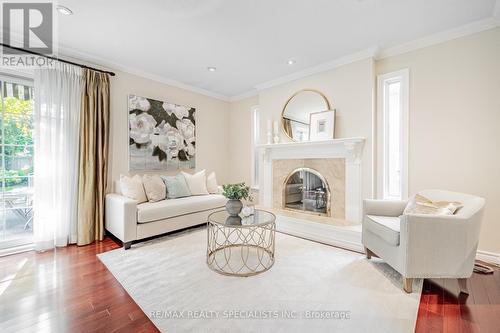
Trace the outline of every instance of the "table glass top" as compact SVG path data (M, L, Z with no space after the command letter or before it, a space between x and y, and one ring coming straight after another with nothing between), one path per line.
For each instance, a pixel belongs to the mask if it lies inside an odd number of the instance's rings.
M241 216L241 214L238 216L230 216L228 212L224 210L217 211L209 215L208 219L210 222L226 226L235 227L243 227L260 226L270 224L275 221L275 215L267 211L255 209L253 214L249 216Z

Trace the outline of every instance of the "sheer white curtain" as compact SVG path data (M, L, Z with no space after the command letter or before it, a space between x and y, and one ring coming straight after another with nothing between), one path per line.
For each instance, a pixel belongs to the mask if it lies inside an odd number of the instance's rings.
M34 150L34 182L35 186L34 203L34 227L35 249L40 251L50 249L56 246L65 246L69 243L75 243L77 235L77 213L79 129L83 79L82 68L62 63L57 63L53 68L36 70L34 80L35 101L34 123L35 131Z

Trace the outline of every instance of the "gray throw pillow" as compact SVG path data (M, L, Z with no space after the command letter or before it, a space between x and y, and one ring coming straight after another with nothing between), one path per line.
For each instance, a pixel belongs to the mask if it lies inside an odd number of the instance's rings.
M175 176L161 176L166 185L167 191L167 199L172 199L190 196L191 194L183 174L179 174Z

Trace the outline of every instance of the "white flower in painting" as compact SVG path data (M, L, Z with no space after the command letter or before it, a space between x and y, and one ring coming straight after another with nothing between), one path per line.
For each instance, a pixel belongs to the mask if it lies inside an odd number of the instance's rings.
M178 130L167 123L166 123L163 128L164 134L166 137L168 142L167 145L167 149L165 152L169 153L169 156L176 157L178 156L179 151L183 149L184 147L184 141L182 136Z
M190 143L195 141L195 126L191 121L190 119L183 119L181 120L177 120L176 122L176 126L184 138L187 143Z
M164 102L162 106L165 111L166 111L168 115L171 115L173 112L177 118L180 119L184 118L189 116L189 109L188 107L175 104L171 103Z
M138 109L142 111L148 111L150 108L150 103L146 98L133 95L132 94L129 98L129 109L131 110Z
M150 115L146 113L142 113L138 115L134 114L129 115L130 132L129 134L132 139L138 144L145 144L150 141L150 137L154 132L155 127L157 123L155 119Z
M195 154L195 146L191 143L189 142L186 147L186 151L189 156L194 156Z
M151 135L150 137L151 141L151 145L152 143L153 147L157 147L163 151L164 153L168 152L169 143L168 136L164 134L156 133L152 134Z

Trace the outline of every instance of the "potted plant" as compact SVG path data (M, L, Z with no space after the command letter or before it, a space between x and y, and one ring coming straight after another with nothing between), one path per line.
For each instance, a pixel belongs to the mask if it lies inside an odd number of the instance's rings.
M223 195L228 199L229 199L225 206L228 213L232 216L237 216L241 211L243 207L242 199L247 200L252 200L250 193L250 187L244 183L230 184L223 185Z

